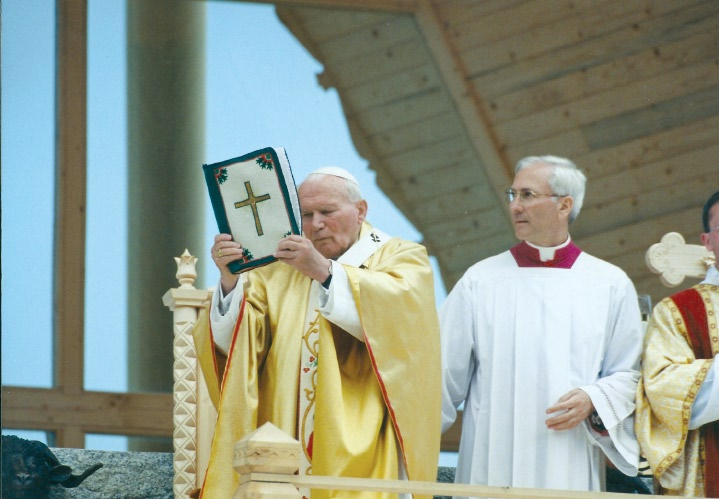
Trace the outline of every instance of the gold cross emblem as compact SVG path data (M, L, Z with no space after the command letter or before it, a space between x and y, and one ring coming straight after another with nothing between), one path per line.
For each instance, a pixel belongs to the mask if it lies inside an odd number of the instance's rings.
M270 195L266 194L259 196L255 196L249 181L245 181L244 183L248 196L246 200L234 203L235 208L238 209L246 206L250 206L252 210L258 236L263 236L263 231L256 204L270 199Z

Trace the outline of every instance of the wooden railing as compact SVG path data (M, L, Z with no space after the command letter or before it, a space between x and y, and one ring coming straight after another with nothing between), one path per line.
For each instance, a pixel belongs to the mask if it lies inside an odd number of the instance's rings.
M556 498L563 499L636 499L636 494L610 493L505 487L500 487L401 480L387 480L341 477L299 475L295 474L299 468L301 447L299 442L293 439L270 423L267 423L241 440L235 445L233 467L240 476L240 484L233 499L251 498L256 499L270 498L301 499L298 488L397 493L407 493L430 496L449 496L538 499ZM644 495L643 497L660 497ZM294 441L294 445L287 444Z

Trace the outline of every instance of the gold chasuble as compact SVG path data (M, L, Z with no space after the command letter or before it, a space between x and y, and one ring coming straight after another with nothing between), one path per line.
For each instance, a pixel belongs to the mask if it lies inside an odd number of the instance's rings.
M438 324L431 267L424 246L394 238L380 247L357 268L344 264L363 329L364 343L320 316L311 474L352 477L397 479L400 458L410 480L435 481L440 444L441 384ZM232 466L233 446L241 438L268 421L298 439L298 409L301 346L308 315L307 307L312 280L288 265L278 262L248 272L244 299L224 372L217 421L210 460L201 497L208 499L232 497L239 484ZM394 498L397 494L313 490L311 498ZM214 361L206 358L200 361L207 378L214 376ZM207 334L204 347L198 348L198 354L208 356L214 350L206 345L212 338ZM371 225L364 223L360 237L373 235ZM207 321L198 322L197 329L207 328Z
M719 422L708 423L695 430L689 430L692 405L712 365L714 357L719 351L719 336L717 317L719 310L719 287L708 284L700 284L664 299L656 306L648 323L642 365L642 375L638 385L636 408L636 433L642 451L659 483L657 493L701 497L719 497Z

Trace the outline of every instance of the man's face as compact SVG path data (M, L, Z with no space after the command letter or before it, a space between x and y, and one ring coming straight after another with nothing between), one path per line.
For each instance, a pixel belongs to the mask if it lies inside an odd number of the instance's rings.
M516 174L512 187L518 193L530 191L536 195L532 199L522 200L522 196L518 196L509 204L515 235L519 239L543 247L555 246L565 242L568 235L568 218L573 202L572 197L551 197L551 195L564 193L553 193L548 182L553 170L551 166L541 163L536 163L526 167Z
M302 217L303 231L306 237L310 239L316 249L325 257L331 259L337 259L358 239L361 226L365 219L367 208L366 201L352 202L348 200L343 179L330 175L317 175L309 178L300 185L298 192Z
M702 241L706 248L714 254L716 263L719 269L719 202L710 208L708 218L710 231L707 233L702 233L701 236Z

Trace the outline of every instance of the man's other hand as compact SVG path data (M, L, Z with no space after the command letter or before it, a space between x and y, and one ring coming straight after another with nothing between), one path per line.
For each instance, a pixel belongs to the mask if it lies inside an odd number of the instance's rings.
M568 430L574 428L578 425L590 415L594 409L591 399L585 391L577 388L570 391L561 397L556 404L546 410L546 414L552 414L559 413L550 418L545 421L547 428L551 430Z

